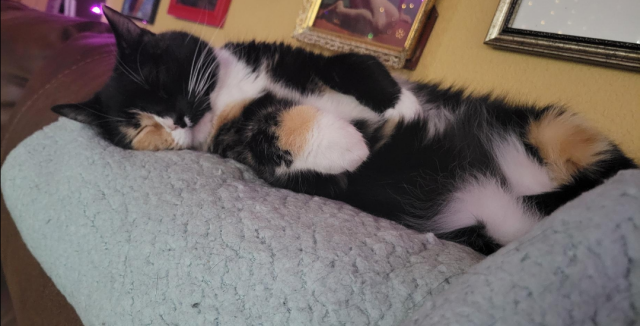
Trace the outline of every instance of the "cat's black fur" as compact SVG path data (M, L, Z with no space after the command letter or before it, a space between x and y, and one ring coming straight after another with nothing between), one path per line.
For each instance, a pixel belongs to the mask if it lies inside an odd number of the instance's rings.
M290 155L274 146L277 136L269 131L277 124L276 113L293 105L289 101L278 99L271 94L267 94L248 105L241 118L227 125L212 143L211 152L235 159L250 166L264 179L273 185L299 192L340 200L375 215L387 218L414 229L429 232L428 216L435 216L447 205L453 193L466 181L480 176L498 179L507 188L506 180L484 138L493 133L512 132L518 135L523 143L528 144L525 132L529 124L553 107L514 106L502 100L488 97L464 96L461 91L440 88L432 84L420 84L418 88L425 98L434 100L433 105L467 109L458 113L458 119L441 135L428 141L429 125L423 120L398 124L392 136L353 173L329 175L308 171L288 174L286 178L275 175L275 167L291 162ZM610 157L579 173L573 180L554 191L521 198L544 217L582 193L599 185L618 171L637 168L636 164L613 145ZM483 223L439 234L439 237L464 244L483 254L490 254L501 246L486 234ZM543 162L536 149L530 145L525 147L531 156ZM370 144L375 144L376 131L369 133Z
M192 60L194 56L204 58L209 66L215 65L215 57L211 48L203 41L184 32L170 32L157 35L137 26L127 18L105 6L105 12L114 13L106 16L116 36L117 56L112 76L104 87L91 99L83 103L58 105L52 108L54 112L92 125L96 125L102 136L119 147L131 149L131 140L123 135L121 127L140 128L140 121L136 118L138 110L162 116L169 116L174 118L176 125L184 126L184 117L188 117L193 121L198 121L209 109L209 94L216 84L216 74L200 74L200 80L208 86L201 94L189 93L187 89L191 75Z
M420 231L434 231L433 219L444 211L461 189L474 180L491 179L507 191L510 187L509 180L500 168L492 140L512 135L523 145L528 156L544 167L550 165L532 142L528 131L532 125L558 109L553 106L516 105L488 96L465 95L463 91L428 83L399 83L375 57L353 54L324 56L280 44L250 42L227 44L224 48L257 73L263 71L276 83L298 94L292 98L268 89L244 105L241 114L222 125L206 148L210 152L245 163L270 184L298 192L340 200L375 215L389 219ZM115 12L105 10L116 35L119 63L105 88L87 103L56 106L54 112L95 126L107 140L122 148L131 148L132 139L122 136L122 125L138 128L133 109L161 116L175 117L175 124L182 127L185 115L195 123L207 112L211 93L218 85L216 59L209 47L196 37L175 32L156 35L136 27ZM380 116L380 120L354 119L349 122L364 135L371 153L355 171L330 174L309 170L278 174L277 169L292 167L293 154L278 147L280 115L295 106L306 96L326 94L329 90L350 96ZM567 181L552 191L515 198L528 210L545 217L568 201L600 184L620 170L638 167L613 144L609 143L597 161L584 166ZM489 233L487 224L479 220L474 224L438 233L440 237L464 244L482 253L490 254L501 246ZM408 90L418 98L423 109L444 116L445 127L433 126L432 115L410 121L401 119L390 128L384 114L398 104L403 90ZM201 72L197 77L204 83L199 96L189 96L188 84L193 82L193 62L205 57L209 73Z
M541 107L511 104L500 98L466 95L462 90L443 88L436 84L418 83L413 86L413 91L425 101L423 105L444 108L456 115L456 120L440 135L429 140L429 126L426 120L399 123L392 136L363 163L355 173L328 175L308 171L289 174L284 178L275 175L274 169L284 163L289 164L286 153L282 153L273 145L278 136L272 134L267 136L248 129L245 137L237 137L234 145L239 156L223 148L219 140L237 132L228 130L242 126L265 130L277 125L276 112L294 104L267 94L247 106L247 112L254 112L258 108L277 108L270 112L271 118L256 122L252 121L256 116L252 113L244 115L221 132L210 148L211 152L236 159L251 166L266 180L272 184L299 192L341 200L375 215L384 217L418 230L429 231L427 216L434 216L446 206L452 194L467 180L480 176L498 179L506 187L506 182L486 141L492 134L510 133L518 136L529 155L544 164L536 148L529 143L526 132L531 122L537 120L554 106ZM252 42L226 45L257 70L259 63L274 61L269 67L278 81L302 93L320 92L322 84L353 96L360 102L381 113L395 104L399 96L399 86L379 62L370 57L353 54L324 57L284 45ZM637 168L636 164L613 144L608 151L610 156L576 175L571 182L551 192L523 197L522 200L545 217L565 203L600 184L620 170ZM483 223L439 234L440 237L465 244L482 253L488 254L500 247L486 232ZM379 143L380 132L363 121L355 121L371 145ZM249 153L254 153L251 160L244 158ZM259 153L271 152L267 157ZM279 102L277 105L265 104Z
M400 93L400 86L381 62L372 56L352 53L339 54L329 57L317 54L298 48L293 48L282 43L278 44L251 41L244 43L228 43L224 47L232 52L255 70L266 64L267 73L275 80L305 95L322 93L324 87L328 87L340 93L350 95L357 99L360 103L376 112L381 113L397 104Z

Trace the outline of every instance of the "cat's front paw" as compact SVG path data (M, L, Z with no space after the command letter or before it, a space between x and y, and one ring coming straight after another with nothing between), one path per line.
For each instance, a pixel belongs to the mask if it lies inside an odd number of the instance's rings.
M309 170L329 174L336 174L357 169L369 156L369 149L363 136L353 125L329 113L321 111L312 106L298 106L281 113L278 130L279 146L292 154L293 162L288 170Z

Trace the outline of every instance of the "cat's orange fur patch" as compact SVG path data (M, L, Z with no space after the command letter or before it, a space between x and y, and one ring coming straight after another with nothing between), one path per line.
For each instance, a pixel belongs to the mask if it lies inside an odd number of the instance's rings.
M395 130L399 122L399 118L391 118L386 121L385 122L380 131L381 140L376 144L375 148L378 149L388 141Z
M149 126L144 128L132 142L132 147L137 150L144 150L157 151L162 150L173 149L175 145L174 140L170 133L165 130L163 126Z
M151 114L141 112L137 114L140 127L136 129L134 128L124 127L120 130L130 138L132 148L136 150L143 150L156 151L169 149L173 149L175 145L172 135L159 123L155 120Z
M242 101L236 102L227 106L214 118L212 128L207 141L205 144L205 148L209 147L219 130L223 125L232 121L236 119L240 116L244 109L252 100L244 100Z
M215 119L213 129L212 128L214 136L221 126L229 122L234 120L240 116L246 106L251 100L246 100L234 103L225 107Z
M537 148L541 156L546 163L554 181L559 184L563 184L571 180L572 176L578 171L588 167L598 161L607 158L607 150L611 149L612 143L599 132L591 127L583 120L576 115L560 109L551 109L539 119L530 123L528 131L528 141Z
M308 138L318 115L318 111L315 107L309 106L296 106L281 113L279 117L279 124L276 132L278 136L278 145L281 149L289 151L295 159L303 152L308 141Z

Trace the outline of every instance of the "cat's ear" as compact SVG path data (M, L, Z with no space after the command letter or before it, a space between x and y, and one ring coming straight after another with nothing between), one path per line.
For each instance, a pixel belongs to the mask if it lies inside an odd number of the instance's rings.
M126 50L130 50L138 45L141 39L141 35L146 34L151 34L151 33L137 26L131 19L115 10L103 4L102 8L105 16L115 36L119 49Z
M50 108L53 112L61 116L89 125L95 125L99 120L100 122L101 112L100 99L96 96L88 101L81 103L60 104Z

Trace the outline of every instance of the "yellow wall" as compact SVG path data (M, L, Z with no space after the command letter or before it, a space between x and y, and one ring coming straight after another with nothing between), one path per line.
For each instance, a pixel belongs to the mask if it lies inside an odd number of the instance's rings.
M632 72L492 49L483 42L499 0L438 0L436 4L440 15L417 69L409 77L435 81L467 87L471 90L481 92L494 91L500 94L508 94L511 99L547 103L551 102L566 104L574 111L578 112L621 145L624 150L640 162L640 74ZM176 29L192 32L217 45L230 41L253 39L264 40L279 40L298 45L291 37L301 5L300 0L232 0L225 27L220 30L180 20L166 14L169 0L161 0L155 24L147 27L154 32ZM121 9L123 0L107 0L107 4L116 9Z

